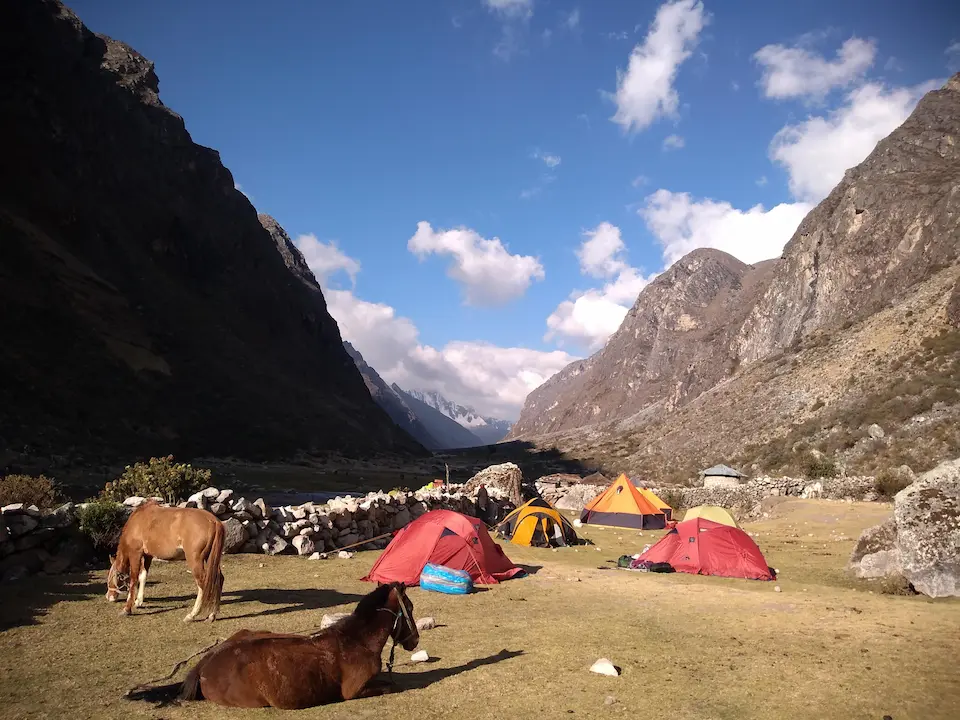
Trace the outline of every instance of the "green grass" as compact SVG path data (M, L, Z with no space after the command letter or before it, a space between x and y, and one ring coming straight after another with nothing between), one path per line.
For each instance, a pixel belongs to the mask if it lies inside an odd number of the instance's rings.
M378 555L360 552L353 560L308 561L295 557L227 556L223 619L212 625L181 623L192 597L192 582L182 563L155 564L143 612L121 619L117 605L105 603L103 572L6 586L0 599L0 617L16 625L0 633L0 716L7 718L278 718L501 718L529 714L545 718L575 717L770 718L949 718L960 704L960 680L950 659L960 655L956 623L960 602L881 594L880 585L852 580L843 569L860 530L889 516L891 505L788 500L770 508L771 518L746 525L781 576L775 583L615 570L616 559L654 541L661 533L592 528L583 531L596 545L550 551L505 545L514 562L541 567L536 573L463 598L411 590L416 616L433 615L441 627L422 633L421 647L440 660L424 666L397 665L403 693L298 712L230 711L206 703L159 709L119 698L132 685L167 674L175 662L241 628L303 632L318 626L324 612L348 610L372 585L358 581ZM587 672L590 665L602 655L623 669L621 678L607 678ZM503 649L523 654L492 662ZM410 655L398 649L398 664Z

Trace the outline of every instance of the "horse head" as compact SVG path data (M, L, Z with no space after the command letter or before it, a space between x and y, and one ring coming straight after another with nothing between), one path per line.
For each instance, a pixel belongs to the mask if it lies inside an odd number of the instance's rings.
M117 558L109 555L110 563L110 568L107 575L107 591L105 596L108 601L113 602L117 601L119 597L119 593L127 591L129 587L129 575L120 571L120 564Z
M391 635L394 643L401 645L406 651L412 651L419 645L419 631L413 617L413 604L407 595L405 583L401 582L391 583L391 588L387 602L389 609L397 615Z

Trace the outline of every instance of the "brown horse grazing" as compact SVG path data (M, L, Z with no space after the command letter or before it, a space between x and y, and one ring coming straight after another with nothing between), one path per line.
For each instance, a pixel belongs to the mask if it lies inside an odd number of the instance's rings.
M197 597L193 608L183 621L188 622L207 612L207 621L214 621L219 610L223 581L221 568L225 531L223 524L210 511L194 508L164 507L152 499L138 506L131 514L121 531L116 557L111 556L111 566L108 573L106 599L112 602L117 600L120 592L125 589L128 593L122 615L131 615L134 604L139 608L143 604L145 585L150 566L154 558L167 561L185 559L197 585Z
M379 586L361 600L351 615L313 636L241 630L205 654L188 673L183 682L145 689L136 689L127 694L128 699L165 703L181 700L206 700L226 707L300 709L345 700L382 694L391 691L386 683L370 683L382 669L382 651L389 638L410 652L419 644L419 633L413 617L413 606L406 594L403 582Z

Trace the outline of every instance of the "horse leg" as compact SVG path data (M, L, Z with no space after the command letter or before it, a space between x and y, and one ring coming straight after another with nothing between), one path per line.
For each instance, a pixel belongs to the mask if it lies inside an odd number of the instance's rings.
M390 688L384 684L370 682L379 674L381 666L379 657L365 666L345 668L341 682L341 694L344 700L349 700L360 697L369 697L389 692Z
M135 605L138 608L143 606L144 602L144 595L146 582L152 561L152 556L148 555L143 555L142 568L139 574L138 583L138 590Z
M194 620L202 607L203 599L203 587L204 575L202 558L194 555L187 555L188 562L193 577L197 586L197 596L193 608L183 619L184 622L190 622Z
M131 615L132 613L135 599L139 591L137 584L140 579L141 567L143 556L142 551L135 551L131 556L129 562L129 581L130 585L124 607L120 614L125 615Z

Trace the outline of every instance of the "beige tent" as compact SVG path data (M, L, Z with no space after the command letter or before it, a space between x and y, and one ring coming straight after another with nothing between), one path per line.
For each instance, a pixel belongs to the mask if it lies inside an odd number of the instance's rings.
M726 525L732 527L740 527L727 510L719 506L709 505L701 505L690 509L685 513L684 522L697 518L701 518Z

